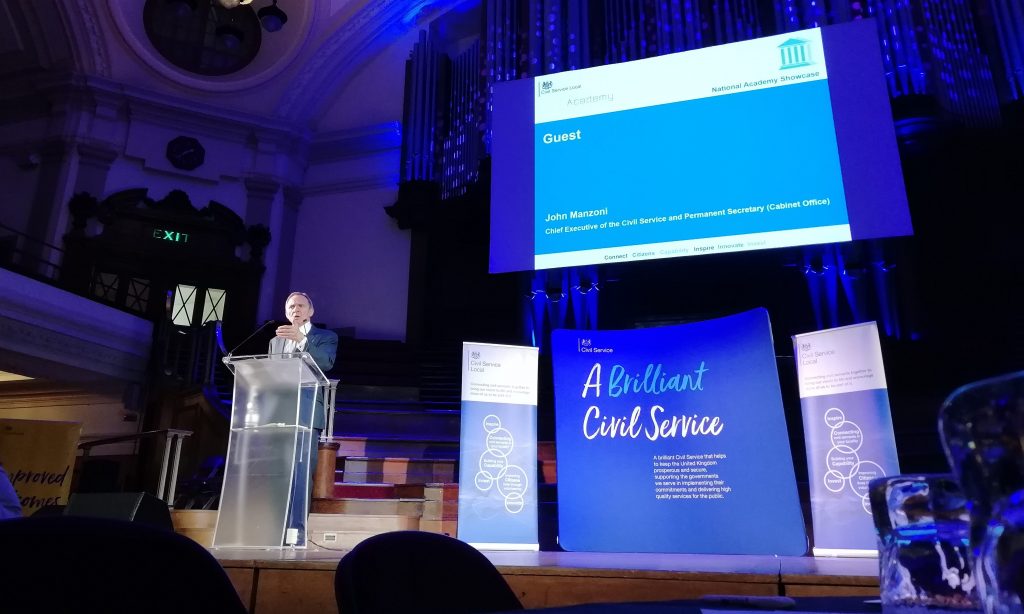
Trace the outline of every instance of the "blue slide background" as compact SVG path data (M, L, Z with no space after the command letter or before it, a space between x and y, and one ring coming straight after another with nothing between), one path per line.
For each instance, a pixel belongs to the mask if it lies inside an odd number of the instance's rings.
M539 254L849 223L827 80L823 80L535 125L535 252ZM644 225L545 235L545 227L574 225L740 207L827 197L832 205ZM609 216L544 223L546 214L599 208L610 207ZM545 133L573 132L582 129L583 140L544 145L541 140Z
M806 551L806 536L796 486L767 310L757 309L732 316L679 326L619 331L555 330L552 336L555 394L559 516L559 542L566 550L602 552L651 552L800 555ZM726 424L719 436L679 436L651 441L645 436L586 439L583 432L583 418L591 405L598 406L602 416L630 416L634 407L641 406L641 426L649 429L651 405L664 407L661 419L684 415L717 416ZM724 499L657 499L653 461L656 455L724 454L728 457L708 471L718 473L732 490ZM621 365L628 374L644 373L648 365L660 365L666 375L692 373L703 362L702 390L651 392L625 392L614 397L607 384L614 365ZM590 388L585 399L581 394L595 363L602 363L600 397Z

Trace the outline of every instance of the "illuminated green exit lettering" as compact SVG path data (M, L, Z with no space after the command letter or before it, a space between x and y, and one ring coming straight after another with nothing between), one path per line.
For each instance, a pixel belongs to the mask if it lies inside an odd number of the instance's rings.
M189 239L189 234L178 232L171 230L155 229L152 235L154 239L178 243L188 243Z

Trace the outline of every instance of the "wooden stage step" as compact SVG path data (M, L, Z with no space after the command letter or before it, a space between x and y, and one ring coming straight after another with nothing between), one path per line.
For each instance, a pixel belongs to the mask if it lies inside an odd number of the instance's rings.
M455 459L448 459L345 457L343 463L341 481L345 483L373 483L418 484L438 482L453 482L455 478Z
M374 458L393 457L432 459L457 459L459 454L459 440L431 439L400 437L370 437L353 435L336 437L333 440L339 444L338 457L369 457Z
M389 515L398 515L419 517L423 515L424 505L424 499L367 498L341 497L343 498L315 498L312 503L311 513L334 514Z
M458 492L458 484L453 482L445 483L411 484L355 484L335 483L335 497L314 499L311 512L318 513L397 514L410 515L415 514L429 520L457 520Z
M422 439L445 441L458 440L460 432L460 411L452 409L407 410L387 409L349 409L338 406L336 410L335 421L335 437L358 436L373 438Z
M365 483L353 483L335 482L333 492L334 498L392 499L423 499L424 484Z
M381 533L400 530L421 530L422 501L411 501L414 507L419 505L419 513L400 513L392 514L370 513L310 513L308 523L308 529L311 540L320 547L349 549L364 539ZM171 516L175 531L190 538L207 548L212 547L217 515L217 510L171 510ZM438 529L444 528L439 524Z
M307 531L310 548L320 548L333 550L340 549L348 550L367 538L386 532L405 530L420 530L420 514L403 514L311 513L308 520Z
M344 514L331 514L315 513L309 515L307 530L314 535L333 532L364 533L370 535L399 530L419 530L419 516L395 515Z
M214 530L216 525L217 510L175 510L171 509L170 514L175 532L186 536L207 548L212 547Z

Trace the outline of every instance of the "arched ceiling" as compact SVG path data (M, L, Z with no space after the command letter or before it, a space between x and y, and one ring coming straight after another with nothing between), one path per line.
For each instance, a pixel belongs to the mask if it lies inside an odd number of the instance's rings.
M63 70L105 76L109 75L109 55L94 6L88 2L74 3L55 0L6 0L0 3L0 74L16 75L49 70Z
M288 22L281 31L263 34L259 53L252 62L240 70L228 75L208 76L192 73L174 65L162 56L150 43L143 20L144 1L102 0L86 0L103 3L116 32L136 59L158 76L157 80L198 93L231 95L250 91L256 88L263 90L294 68L294 64L315 36L317 22L327 9L325 0L286 0L278 5L288 14ZM261 0L242 10L256 10L266 3ZM208 2L216 0L196 0Z
M104 78L139 88L200 99L206 103L279 118L303 129L313 125L361 68L411 30L426 27L430 19L468 0L279 0L279 5L288 15L288 22L281 31L264 35L260 53L252 64L231 76L209 77L191 74L170 64L148 43L141 17L143 2L119 0L6 0L0 3L0 76L57 70ZM252 8L261 8L267 2L256 0Z
M259 114L279 118L291 125L311 127L354 75L380 52L410 31L427 27L430 19L468 0L280 0L278 5L288 13L288 23L281 32L265 34L258 58L239 73L220 77L194 75L177 68L161 56L147 40L141 18L142 1L108 0L7 0L0 4L0 72L24 72L29 66L44 70L64 69L77 74L102 77L117 82L132 81L142 74L150 83L131 82L126 84L159 92L167 89L177 95L191 91L206 102L226 106L239 105L240 95L259 102ZM126 51L136 59L128 61L122 54ZM263 0L255 0L254 9L264 5Z
M399 39L411 29L425 27L429 17L441 14L466 0L372 0L360 2L359 9L335 16L327 28L327 35L317 46L315 51L292 78L286 91L277 104L274 113L301 125L308 125L316 119L359 69L390 44Z

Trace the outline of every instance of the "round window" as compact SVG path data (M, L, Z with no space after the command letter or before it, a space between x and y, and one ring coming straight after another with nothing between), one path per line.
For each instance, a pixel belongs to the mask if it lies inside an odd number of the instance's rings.
M146 33L153 46L163 57L176 66L193 73L208 76L225 75L241 70L254 59L260 48L262 36L259 20L254 10L248 5L225 9L210 0L146 0L143 17Z

